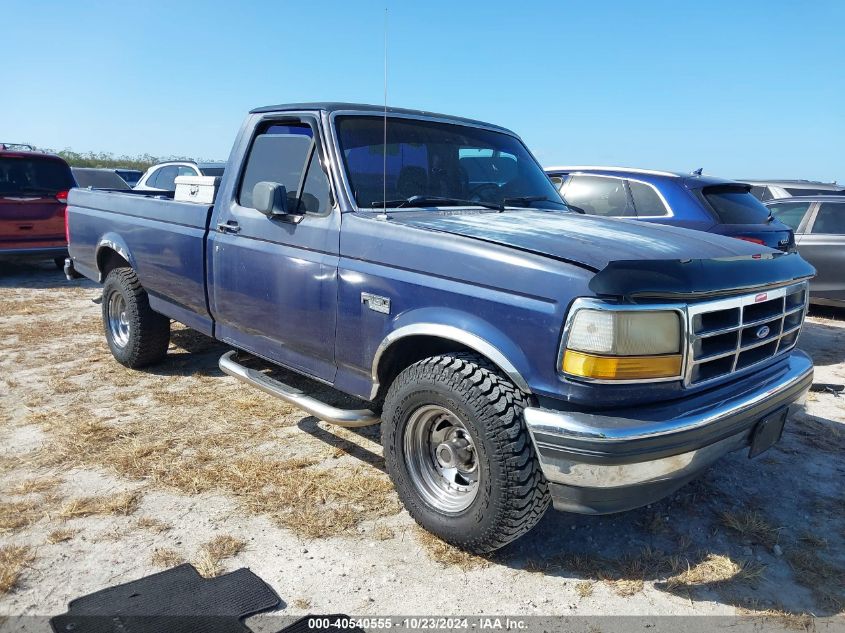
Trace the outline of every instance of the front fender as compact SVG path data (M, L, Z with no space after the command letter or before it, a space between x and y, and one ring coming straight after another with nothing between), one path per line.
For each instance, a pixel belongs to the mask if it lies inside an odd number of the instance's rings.
M529 372L529 363L521 349L503 333L491 324L471 314L459 311L439 308L424 308L403 313L392 322L392 328L383 339L376 350L372 364L372 380L376 390L379 382L378 375L379 364L390 347L398 341L411 336L431 336L460 343L484 356L496 365L521 389L527 393L531 391L524 377Z

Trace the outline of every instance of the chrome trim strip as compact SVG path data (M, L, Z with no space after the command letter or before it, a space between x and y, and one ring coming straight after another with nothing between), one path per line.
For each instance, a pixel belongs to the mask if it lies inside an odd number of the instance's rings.
M681 175L672 172L634 168L612 166L590 165L578 165L576 166L553 166L545 167L544 171L548 172L553 171L599 170L616 171L623 173L629 173L664 176L677 178Z
M557 359L556 373L568 380L596 384L638 384L677 381L683 379L683 373L672 377L661 378L618 380L589 378L569 375L562 371L563 360L569 335L577 312L583 309L587 309L611 311L675 311L679 314L680 329L679 352L682 356L681 365L682 371L687 365L687 355L690 349L686 342L686 329L688 325L686 310L687 306L683 303L646 304L614 304L593 298L576 298L569 310L565 322Z
M401 327L391 332L382 340L375 353L372 364L373 398L379 387L378 370L379 364L384 353L391 345L399 340L409 336L422 335L433 336L457 342L470 348L487 358L496 365L523 391L530 394L531 390L528 384L516 368L500 350L487 341L476 335L456 327L433 323L416 323Z
M357 410L340 409L327 404L305 394L299 390L273 379L258 371L241 365L234 360L237 351L233 350L224 354L219 361L219 367L223 372L257 388L273 396L295 405L311 415L332 424L349 428L355 428L379 424L380 417L369 409Z

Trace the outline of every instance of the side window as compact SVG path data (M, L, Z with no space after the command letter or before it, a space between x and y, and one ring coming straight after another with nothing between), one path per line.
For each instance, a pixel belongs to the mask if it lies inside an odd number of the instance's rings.
M192 167L184 165L179 165L181 166L177 166L177 176L197 176L198 174L196 169Z
M563 184L564 180L564 176L560 176L554 175L555 176L550 176L550 179L555 188L559 190Z
M629 203L623 180L618 178L575 175L570 178L563 197L568 206L582 210L588 214L616 217L629 217L634 216L634 212Z
M771 192L767 186L751 186L750 193L759 200L763 201L767 201L773 199Z
M638 217L661 217L670 215L669 210L655 189L649 185L634 181L628 181L635 210Z
M811 202L791 202L787 203L773 204L769 208L773 216L788 226L794 231L797 231L800 224L810 206Z
M178 174L178 167L173 165L169 165L161 168L155 178L155 182L154 187L160 189L171 191L175 191L175 179Z
M276 124L265 127L255 138L250 149L238 195L239 205L252 208L252 195L254 186L262 181L278 183L286 187L289 207L294 213L322 213L328 210L330 203L329 184L313 149L313 130L306 124Z
M145 186L152 187L156 187L156 183L162 169L157 169L152 171L152 172L145 182Z
M845 235L845 204L839 203L828 203L826 202L821 204L818 211L812 228L811 233L816 234L826 234Z
M326 175L322 168L315 148L311 155L300 199L299 213L309 213L322 214L328 212L331 206L330 184Z

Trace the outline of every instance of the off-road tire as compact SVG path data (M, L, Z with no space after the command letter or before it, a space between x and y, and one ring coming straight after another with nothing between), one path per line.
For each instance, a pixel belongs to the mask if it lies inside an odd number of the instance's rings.
M103 288L102 301L102 316L105 335L111 352L116 360L123 365L130 368L139 368L158 362L166 356L170 338L170 319L150 309L147 294L134 271L126 266L113 269L108 275ZM119 293L125 302L129 333L127 344L121 346L115 341L109 326L109 311L110 299L114 293Z
M382 420L382 440L387 469L404 507L420 526L452 545L474 553L483 554L499 549L529 531L542 517L550 502L547 483L541 470L521 412L527 405L527 397L491 363L481 356L470 353L450 353L427 358L412 365L401 372L391 385L385 398ZM414 411L427 404L434 404L448 408L457 416L472 438L481 475L475 499L465 510L455 513L442 512L425 500L414 484L405 457L404 433L410 417Z

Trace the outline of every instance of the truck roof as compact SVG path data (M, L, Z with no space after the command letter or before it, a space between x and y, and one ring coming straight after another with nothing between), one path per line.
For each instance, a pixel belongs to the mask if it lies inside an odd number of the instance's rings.
M383 113L385 109L384 105L377 105L341 102L307 102L303 103L295 103L271 105L252 109L250 113L261 113L283 111L318 110L328 112L340 111L375 112ZM388 106L387 114L396 114L445 119L459 123L482 126L507 132L513 134L510 130L501 126L478 120L427 111L392 107Z

